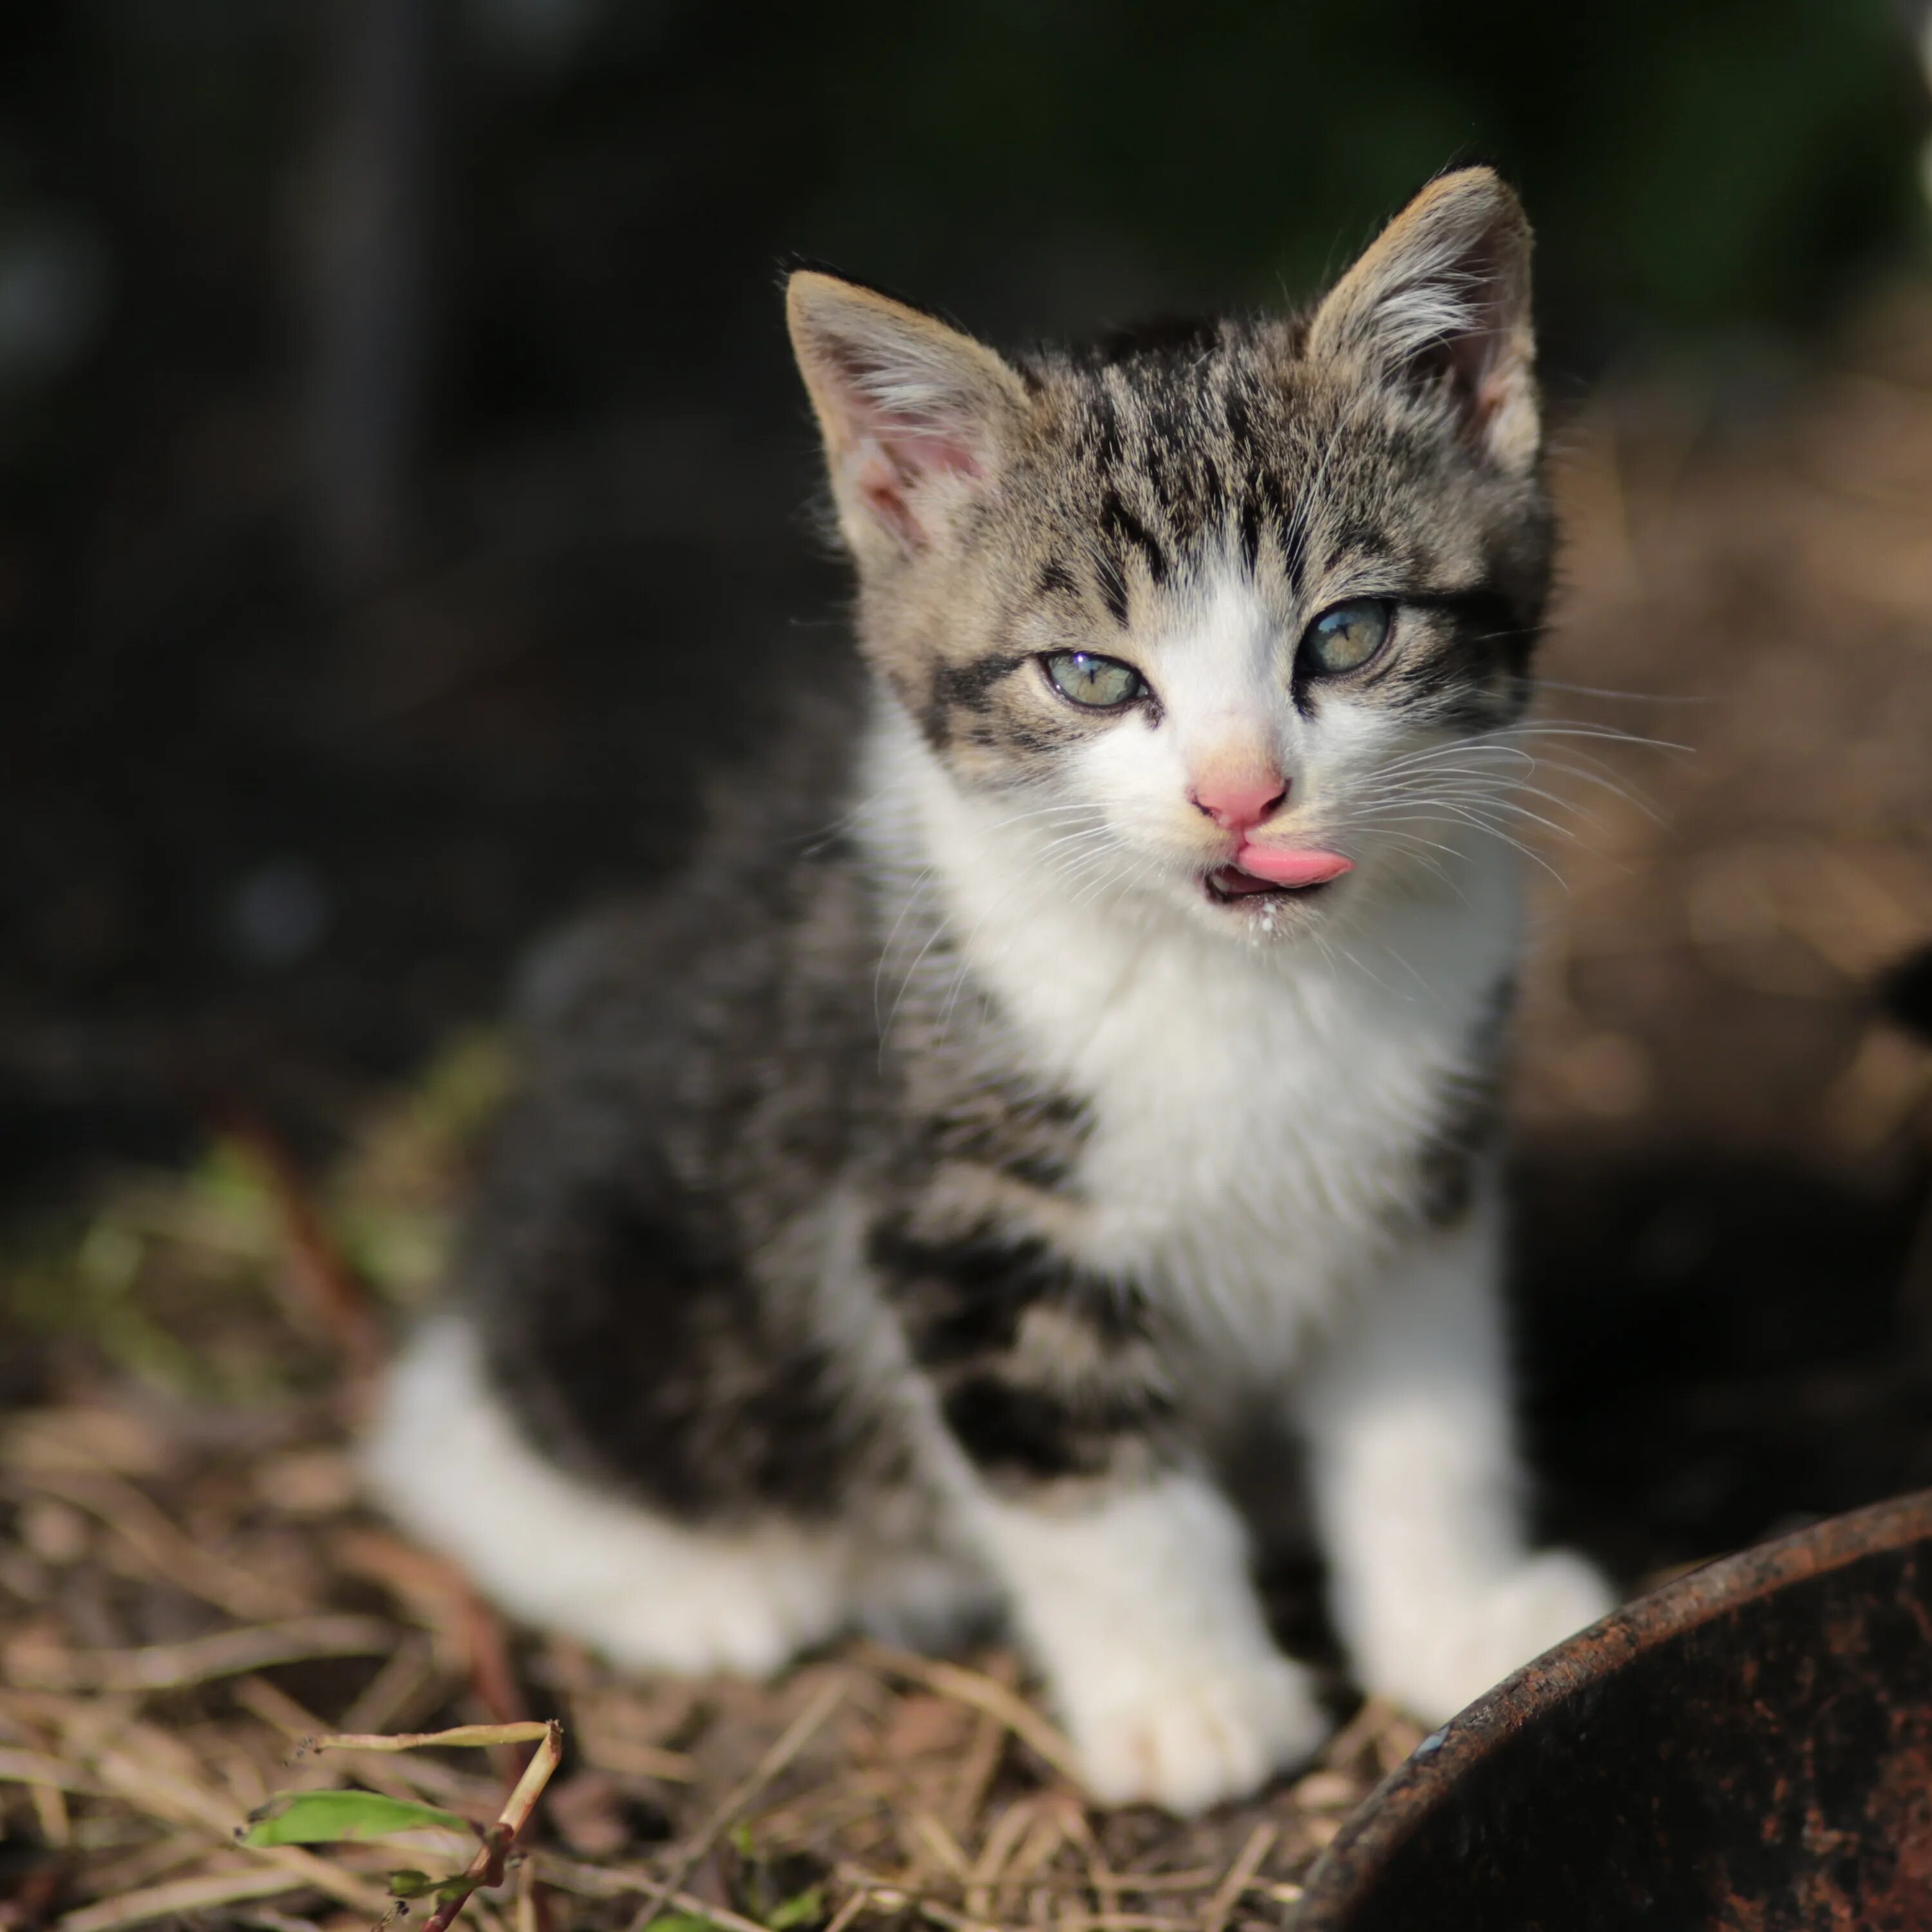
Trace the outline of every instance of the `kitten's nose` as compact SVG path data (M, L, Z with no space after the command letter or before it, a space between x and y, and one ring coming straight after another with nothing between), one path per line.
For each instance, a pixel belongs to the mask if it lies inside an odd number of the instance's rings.
M1211 776L1200 781L1190 794L1192 802L1226 831L1241 833L1267 818L1286 802L1292 782L1277 771Z

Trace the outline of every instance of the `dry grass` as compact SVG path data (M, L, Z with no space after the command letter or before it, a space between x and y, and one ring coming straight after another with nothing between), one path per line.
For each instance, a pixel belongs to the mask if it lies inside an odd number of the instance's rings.
M458 1578L360 1510L344 1449L353 1398L338 1365L361 1352L322 1226L394 1304L417 1300L433 1280L464 1146L501 1079L495 1048L472 1040L370 1117L313 1204L245 1120L194 1174L126 1176L80 1216L16 1229L6 1264L7 1306L54 1363L53 1400L5 1420L0 1469L0 1927L367 1926L388 1910L383 1870L429 1853L238 1847L236 1828L272 1792L342 1780L490 1820L518 1764L468 1750L292 1754L305 1736L558 1717L568 1750L505 1886L471 1902L465 1923L626 1928L655 1910L736 1928L1054 1927L1060 1932L1224 1932L1280 1921L1306 1868L1369 1786L1416 1742L1400 1713L1364 1708L1308 1775L1199 1822L1087 1807L1066 1774L1066 1748L1004 1652L940 1664L856 1644L805 1664L778 1686L618 1677L567 1642L508 1638ZM1552 847L1568 885L1545 896L1520 1107L1538 1133L1652 1144L1690 1136L1849 1168L1924 1156L1932 1057L1876 1018L1864 996L1871 973L1932 932L1932 322L1918 297L1877 312L1790 406L1741 431L1691 392L1613 390L1572 425L1562 472L1573 541L1552 678L1640 697L1554 692L1562 712L1692 746L1690 753L1550 740L1541 749L1643 793L1656 816L1579 773L1545 772L1587 810L1580 841Z
M229 1424L216 1443L170 1425L179 1412L136 1395L16 1415L0 1440L0 1491L20 1532L0 1570L9 1606L0 1694L0 1800L13 1840L40 1846L16 1868L11 1921L86 1932L196 1913L203 1924L366 1925L385 1911L384 1870L429 1859L383 1848L244 1850L236 1830L272 1792L344 1781L486 1821L496 1816L513 1763L493 1768L476 1750L297 1752L320 1732L380 1732L506 1718L505 1702L564 1722L568 1756L548 1794L525 1871L550 1898L552 1924L629 1925L653 1901L729 1926L922 1921L944 1927L1051 1924L1076 1932L1270 1923L1342 1814L1414 1743L1417 1732L1394 1712L1366 1709L1335 1742L1324 1766L1256 1804L1185 1826L1150 1811L1094 1813L1066 1778L1066 1745L1020 1688L1015 1660L1003 1652L940 1663L860 1643L800 1666L780 1685L617 1677L573 1645L544 1640L506 1658L503 1634L454 1575L357 1511L332 1403L291 1404ZM515 1920L514 1876L466 1914L482 1925Z

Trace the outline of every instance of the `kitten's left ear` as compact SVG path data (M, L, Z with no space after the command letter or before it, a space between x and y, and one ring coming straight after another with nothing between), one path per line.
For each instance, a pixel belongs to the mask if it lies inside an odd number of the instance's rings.
M1531 232L1516 196L1491 169L1474 166L1438 178L1397 215L1318 308L1307 340L1310 356L1361 356L1395 373L1411 372L1449 381L1477 446L1499 469L1520 475L1534 466L1540 440L1530 302Z
M823 433L832 482L846 538L862 557L884 544L901 552L920 550L933 541L951 503L992 472L1026 406L1027 392L1020 376L993 351L930 316L871 290L816 271L800 270L791 275L786 290L788 322L796 358Z

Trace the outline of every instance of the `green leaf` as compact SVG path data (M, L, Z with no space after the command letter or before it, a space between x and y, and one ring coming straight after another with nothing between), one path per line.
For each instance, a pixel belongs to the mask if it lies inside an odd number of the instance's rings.
M771 1932L790 1932L790 1928L824 1917L824 1898L822 1888L814 1886L781 1903L766 1917L766 1922Z
M241 1842L255 1846L380 1839L426 1828L470 1833L466 1821L452 1813L366 1791L316 1791L283 1794L253 1814Z

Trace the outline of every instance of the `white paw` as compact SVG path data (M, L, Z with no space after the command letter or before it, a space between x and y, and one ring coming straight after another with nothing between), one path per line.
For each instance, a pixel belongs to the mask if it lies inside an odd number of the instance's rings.
M1379 1659L1360 1660L1367 1688L1391 1698L1428 1723L1443 1723L1526 1663L1611 1612L1618 1601L1607 1581L1594 1566L1573 1552L1553 1550L1539 1553L1480 1586L1415 1605L1414 1622L1399 1646L1384 1642Z
M1090 1794L1102 1804L1150 1802L1184 1816L1251 1792L1275 1772L1307 1759L1324 1742L1330 1727L1310 1692L1306 1674L1290 1660L1271 1654L1212 1664L1150 1657L1139 1684L1084 1708L1072 1698L1063 1699L1065 1714Z

